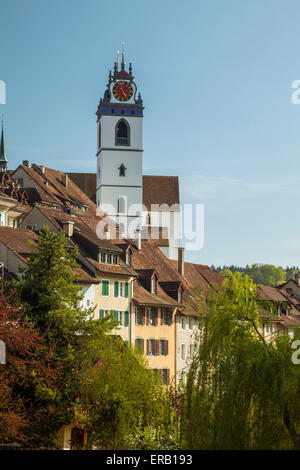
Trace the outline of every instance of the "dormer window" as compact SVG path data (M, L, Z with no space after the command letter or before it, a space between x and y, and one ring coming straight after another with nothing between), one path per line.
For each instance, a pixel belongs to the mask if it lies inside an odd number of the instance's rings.
M110 264L112 263L112 255L111 254L107 254L107 263Z
M128 122L124 119L120 119L116 125L116 140L115 145L119 145L118 146L122 145L129 146L130 144L130 128Z
M151 292L152 294L156 294L157 286L156 279L154 276L151 280Z
M113 255L113 262L114 264L118 264L118 255Z
M125 261L127 265L130 265L131 263L131 255L129 249L126 253L125 257Z
M106 259L106 257L105 253L101 253L101 263L105 263Z
M181 303L182 303L182 292L180 288L178 291L178 302Z

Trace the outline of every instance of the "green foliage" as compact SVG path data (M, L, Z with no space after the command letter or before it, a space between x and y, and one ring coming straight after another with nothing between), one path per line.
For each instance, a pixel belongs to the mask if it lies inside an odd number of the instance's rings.
M27 261L27 268L18 280L5 286L5 290L14 302L24 309L26 319L43 337L43 347L42 352L58 369L54 382L46 379L34 368L31 372L31 381L32 391L29 401L32 405L46 406L47 413L34 421L34 436L40 428L41 433L37 440L26 436L26 447L53 448L57 433L62 426L75 423L77 427L89 430L88 447L103 449L125 449L158 448L175 445L174 423L168 393L155 378L140 354L132 349L127 347L120 337L113 336L111 332L115 325L114 318L94 319L93 309L84 309L81 305L82 296L78 282L77 250L69 247L64 232L57 236L45 227L40 234L32 254ZM25 399L22 388L20 392L21 400Z
M85 403L89 402L89 423L91 431L89 445L101 449L140 449L159 448L161 441L161 435L168 435L168 429L169 417L165 414L169 403L168 391L164 390L151 371L147 368L144 358L138 353L124 345L123 341L117 337L108 337L101 351L101 358L94 369L88 386L84 390Z
M253 282L257 284L262 284L270 286L276 286L282 284L286 279L286 271L282 267L266 264L253 264L250 266L243 267L235 266L223 266L223 268L217 268L217 270L221 275L226 276L236 273L240 273L244 276L246 275L252 278Z
M199 306L201 327L197 344L197 348L188 377L187 385L182 408L182 447L190 449L300 449L300 413L298 396L300 391L300 367L292 363L291 338L284 333L279 334L273 343L266 343L259 331L259 306L257 302L255 285L246 275L243 279L239 273L226 278L223 290L212 293L206 301L201 301Z

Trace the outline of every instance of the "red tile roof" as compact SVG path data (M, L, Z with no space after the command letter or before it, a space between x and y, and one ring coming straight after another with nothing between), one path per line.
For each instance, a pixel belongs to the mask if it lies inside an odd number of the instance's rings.
M143 175L143 205L149 210L151 210L151 204L166 204L171 207L174 204L180 204L179 187L179 183L178 176L161 176Z

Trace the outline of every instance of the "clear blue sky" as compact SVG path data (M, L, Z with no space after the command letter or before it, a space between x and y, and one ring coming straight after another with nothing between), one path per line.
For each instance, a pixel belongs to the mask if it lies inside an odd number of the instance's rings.
M300 264L300 105L291 104L291 82L300 78L300 51L300 0L126 0L0 0L0 78L7 84L7 104L0 107L5 112L7 152L10 168L14 168L24 159L66 171L95 171L96 126L94 113L107 81L108 70L112 67L116 50L125 39L127 61L132 61L134 73L145 104L144 131L144 174L179 174L182 202L205 203L205 246L200 252L187 253L188 260L208 264L249 263Z

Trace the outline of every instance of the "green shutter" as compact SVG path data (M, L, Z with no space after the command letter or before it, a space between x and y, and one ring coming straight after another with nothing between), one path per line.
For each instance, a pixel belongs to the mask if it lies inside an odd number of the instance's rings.
M104 318L104 310L100 309L100 319Z
M115 297L118 297L119 295L119 282L117 281L115 282L114 293Z
M128 283L125 283L125 298L128 298L129 288L129 287Z
M125 327L129 326L129 312L127 311L125 311Z
M114 312L113 310L113 316L117 323L119 323L119 313L116 309Z
M102 295L107 296L109 295L109 282L107 281L102 281Z

